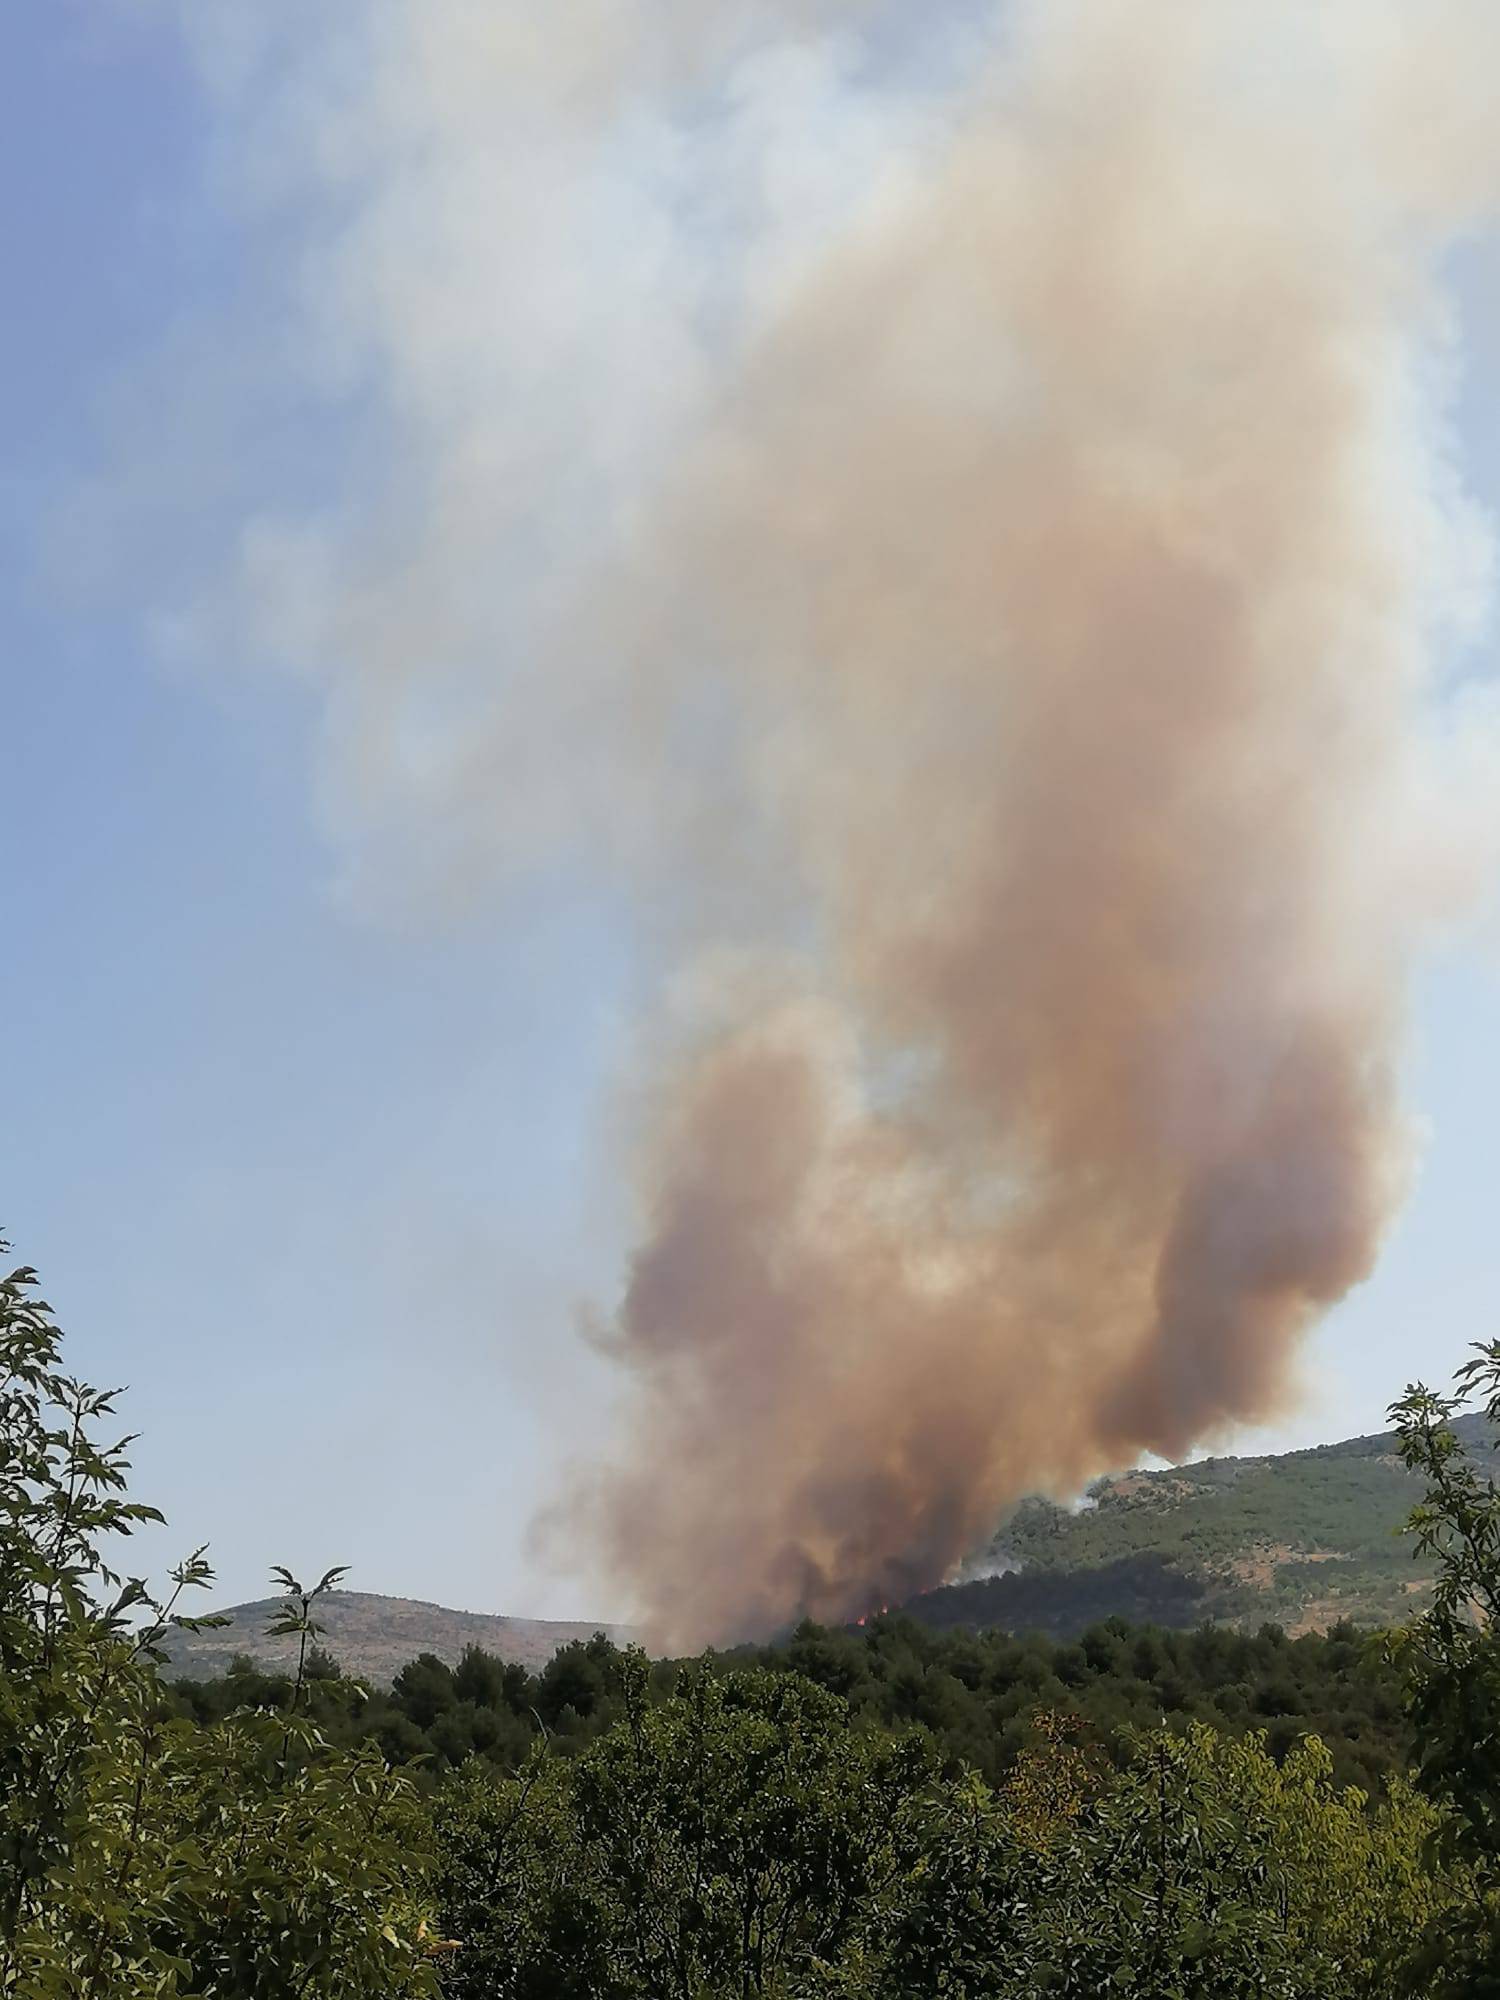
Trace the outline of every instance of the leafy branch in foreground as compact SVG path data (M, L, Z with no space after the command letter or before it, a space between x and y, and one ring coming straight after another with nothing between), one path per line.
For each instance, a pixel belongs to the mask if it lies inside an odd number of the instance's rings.
M289 1709L294 1714L300 1709L308 1672L309 1644L325 1630L314 1615L314 1606L348 1573L347 1566L337 1566L326 1571L320 1581L308 1590L283 1566L277 1565L272 1568L273 1579L279 1583L287 1594L287 1601L267 1627L268 1637L296 1636L299 1641L295 1674Z
M63 1372L60 1333L27 1267L0 1278L0 1994L92 2000L123 1993L208 1996L315 1993L330 2000L436 1992L422 1901L423 1827L407 1790L372 1749L334 1754L306 1719L244 1713L208 1730L174 1718L156 1668L171 1630L203 1626L178 1606L213 1577L201 1548L176 1568L164 1600L142 1578L119 1576L104 1553L159 1512L126 1498L129 1437L100 1441L119 1392L95 1390Z
M1409 1470L1425 1479L1427 1490L1408 1523L1418 1549L1438 1565L1431 1607L1396 1636L1395 1650L1407 1675L1408 1705L1419 1747L1419 1782L1446 1810L1434 1846L1435 1857L1464 1872L1468 1892L1433 1928L1414 1965L1412 1990L1437 1996L1500 1994L1500 1655L1495 1622L1500 1610L1500 1491L1487 1467L1473 1456L1453 1426L1461 1410L1477 1401L1492 1433L1500 1420L1500 1340L1475 1345L1474 1358L1458 1371L1452 1397L1414 1384L1391 1409L1401 1458Z

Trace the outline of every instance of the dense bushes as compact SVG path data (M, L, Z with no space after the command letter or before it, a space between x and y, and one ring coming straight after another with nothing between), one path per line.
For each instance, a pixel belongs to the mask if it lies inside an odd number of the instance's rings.
M465 1942L447 1989L470 2000L496 1995L773 1995L878 2000L942 1993L1009 2000L1045 1993L1081 2000L1107 1993L1363 2000L1403 1992L1403 1951L1458 1891L1425 1871L1421 1853L1438 1815L1401 1784L1379 1805L1335 1787L1327 1754L1309 1739L1278 1766L1258 1737L1229 1742L1204 1729L1138 1738L1121 1772L1091 1762L1060 1732L1038 1742L997 1792L973 1774L938 1780L922 1740L860 1731L841 1702L794 1677L757 1671L718 1677L696 1671L669 1701L650 1707L637 1680L623 1721L571 1763L537 1755L519 1777L499 1780L477 1763L447 1781L435 1803L444 1923Z
M1317 1639L1140 1630L1110 1620L1064 1646L880 1620L858 1635L804 1626L781 1648L672 1666L597 1639L565 1649L537 1676L473 1650L454 1668L423 1657L378 1696L346 1679L315 1648L318 1593L290 1580L283 1628L301 1635L296 1673L265 1677L244 1662L220 1681L168 1688L155 1659L183 1592L209 1580L201 1555L182 1566L167 1604L112 1574L102 1553L150 1512L125 1501L122 1452L96 1442L111 1402L60 1373L57 1333L23 1271L0 1283L0 1990L30 2000L153 1994L167 2000L436 2000L912 2000L1094 2000L1105 1993L1151 2000L1477 2000L1500 1991L1500 1658L1500 1503L1452 1438L1454 1403L1414 1390L1398 1410L1403 1456L1428 1487L1417 1531L1438 1575L1434 1608L1380 1648L1348 1629ZM1484 1351L1468 1382L1500 1414L1500 1346Z
M504 1782L475 1765L448 1782L437 1798L434 1817L445 1859L437 1881L448 1923L468 1943L449 1990L464 1996L565 1993L652 1996L783 1992L811 1966L842 1961L891 1869L892 1832L901 1810L927 1782L928 1762L920 1744L858 1731L838 1699L788 1674L689 1672L669 1701L648 1703L644 1660L626 1661L624 1718L572 1763L537 1755L521 1776Z

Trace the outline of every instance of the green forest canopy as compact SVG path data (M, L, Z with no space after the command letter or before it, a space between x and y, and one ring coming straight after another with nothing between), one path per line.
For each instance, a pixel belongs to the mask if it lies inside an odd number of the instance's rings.
M1396 1407L1399 1449L1423 1496L1412 1523L1435 1579L1425 1610L1382 1640L1343 1626L1325 1636L1141 1629L1109 1619L1070 1643L930 1629L901 1616L849 1635L804 1626L782 1647L671 1664L599 1638L570 1645L538 1672L473 1650L456 1666L413 1660L384 1695L346 1679L318 1649L318 1611L339 1570L306 1588L284 1572L280 1626L297 1654L287 1676L241 1666L213 1682L169 1684L160 1674L161 1645L210 1573L200 1551L181 1565L166 1596L113 1574L103 1554L153 1511L129 1500L111 1399L66 1376L53 1320L22 1270L0 1281L0 1993L37 2000L148 1994L181 2000L450 1995L452 2000L738 2000L1093 1999L1104 1993L1201 2000L1476 2000L1500 1988L1500 1500L1453 1427L1458 1402L1415 1389ZM1459 1389L1500 1412L1500 1342L1481 1350Z

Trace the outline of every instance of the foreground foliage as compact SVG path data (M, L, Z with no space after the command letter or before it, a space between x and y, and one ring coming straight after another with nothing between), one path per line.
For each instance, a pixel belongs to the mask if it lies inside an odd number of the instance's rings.
M568 2000L1041 2000L1133 1994L1143 2000L1479 2000L1500 1990L1500 1500L1452 1428L1459 1402L1414 1388L1394 1411L1405 1465L1426 1484L1415 1537L1436 1581L1431 1607L1380 1646L1347 1628L1318 1639L1135 1630L1112 1619L1067 1647L879 1620L859 1636L803 1627L783 1647L672 1666L599 1639L563 1650L540 1675L472 1650L455 1669L418 1659L383 1696L345 1679L317 1647L319 1602L342 1571L306 1588L284 1571L279 1629L297 1641L296 1671L171 1688L158 1666L186 1593L211 1580L201 1551L180 1567L166 1602L111 1569L111 1555L152 1511L126 1499L124 1445L99 1442L114 1403L61 1372L57 1330L23 1270L0 1282L0 1992L32 2000L149 1994L184 2000L400 2000ZM1500 1420L1500 1344L1483 1349L1459 1386Z
M207 1731L167 1714L153 1656L184 1592L211 1580L200 1551L178 1570L169 1602L157 1603L142 1580L119 1578L103 1553L155 1512L125 1499L124 1445L98 1442L114 1401L62 1373L57 1330L26 1269L0 1280L0 1992L29 1996L177 1995L422 1994L437 1990L425 1939L420 1827L406 1789L373 1748L333 1753L292 1702L287 1713L244 1712Z
M1103 1994L1314 1997L1393 1995L1405 1990L1393 1945L1421 1931L1456 1891L1427 1873L1421 1857L1438 1815L1403 1784L1378 1806L1333 1784L1328 1754L1311 1739L1278 1766L1258 1737L1230 1743L1203 1729L1140 1738L1123 1773L1088 1765L1064 1738L1039 1744L997 1792L973 1774L937 1782L921 1741L860 1733L834 1697L785 1675L696 1673L670 1701L632 1714L572 1764L542 1757L508 1782L474 1763L447 1783L435 1804L444 1921L466 1942L446 1989L469 2000L498 1996L776 1995L875 2000L939 1993L1011 2000L1044 1993L1084 2000Z
M1397 1638L1396 1650L1407 1676L1410 1709L1419 1748L1419 1782L1446 1810L1433 1848L1437 1861L1466 1869L1473 1888L1432 1927L1413 1964L1416 1988L1448 2000L1500 1996L1500 1657L1496 1621L1500 1613L1500 1490L1466 1453L1453 1424L1461 1403L1477 1396L1490 1427L1500 1422L1500 1341L1482 1344L1458 1377L1459 1396L1445 1397L1415 1386L1395 1408L1404 1461L1426 1481L1426 1497L1411 1519L1419 1548L1437 1563L1438 1581L1431 1609Z

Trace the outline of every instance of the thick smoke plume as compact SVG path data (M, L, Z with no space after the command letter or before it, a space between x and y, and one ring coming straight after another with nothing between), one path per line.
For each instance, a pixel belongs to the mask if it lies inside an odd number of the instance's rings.
M606 4L551 10L414 0L371 9L359 55L300 81L279 134L322 135L292 177L333 187L319 273L329 344L355 335L401 476L357 512L251 536L248 582L284 606L281 643L329 662L342 796L388 844L474 873L566 847L641 884L643 955L658 968L628 1111L640 1230L622 1299L600 1334L629 1372L620 1458L567 1507L565 1523L673 1644L764 1630L799 1612L846 1617L938 1581L1027 1490L1065 1490L1146 1450L1171 1455L1283 1404L1307 1326L1371 1271L1410 1153L1395 1082L1407 969L1435 915L1421 810L1435 783L1429 719L1452 641L1472 614L1484 548L1445 452L1451 341L1442 260L1488 198L1495 9L1375 0L1060 0L987 9ZM376 79L341 107L331 77Z

